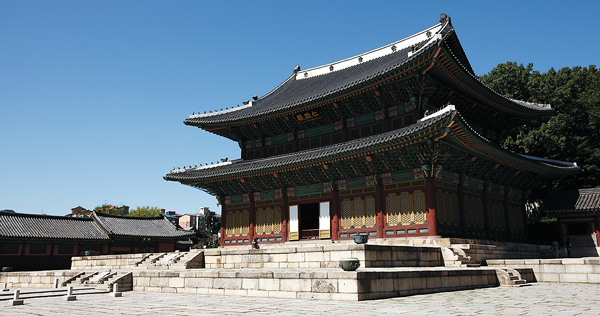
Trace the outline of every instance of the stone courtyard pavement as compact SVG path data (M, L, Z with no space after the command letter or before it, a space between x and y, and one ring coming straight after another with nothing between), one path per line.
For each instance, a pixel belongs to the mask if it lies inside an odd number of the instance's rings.
M560 284L538 283L523 287L501 287L420 295L399 298L354 302L330 301L317 301L294 299L259 298L245 297L138 292L124 292L122 297L115 298L107 294L78 295L77 300L68 302L62 297L53 297L26 299L24 306L6 306L7 301L1 301L0 314L13 316L28 315L142 315L241 315L372 315L600 315L600 284Z

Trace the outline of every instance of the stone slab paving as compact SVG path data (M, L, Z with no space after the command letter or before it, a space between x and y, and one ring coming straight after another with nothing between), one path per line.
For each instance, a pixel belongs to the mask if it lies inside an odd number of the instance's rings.
M345 315L349 314L358 315L600 315L600 284L561 284L539 283L523 287L499 287L473 290L450 292L359 302L317 301L294 299L257 298L245 297L159 293L137 292L125 292L122 297L115 298L107 294L77 296L77 301L66 301L62 298L54 297L27 299L24 306L6 306L6 301L0 309L2 315L20 316L25 315L217 315Z

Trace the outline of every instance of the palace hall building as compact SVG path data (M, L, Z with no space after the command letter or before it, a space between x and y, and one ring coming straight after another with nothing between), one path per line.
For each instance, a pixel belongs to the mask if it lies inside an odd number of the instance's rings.
M396 42L350 58L306 70L296 66L291 76L267 94L226 110L192 115L183 122L187 125L195 126L237 142L241 149L241 159L197 167L171 170L163 179L195 187L216 196L222 206L221 245L244 245L257 238L261 243L277 243L305 239L350 239L357 235L366 235L372 238L388 238L433 236L525 241L527 236L524 203L529 191L543 182L579 172L576 164L516 154L501 148L498 143L502 135L516 126L553 115L551 106L506 98L480 82L473 71L449 18L443 13L439 24Z

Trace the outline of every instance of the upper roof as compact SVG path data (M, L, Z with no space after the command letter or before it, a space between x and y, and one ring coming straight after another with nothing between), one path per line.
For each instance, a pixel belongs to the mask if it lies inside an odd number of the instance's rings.
M113 236L122 236L167 238L188 237L193 235L178 228L163 217L144 218L140 217L116 216L94 212L92 217L86 218L16 213L0 212L0 237L11 238L54 239L108 241Z
M544 209L549 212L571 212L600 211L600 188L591 188L589 189L567 190L568 191L553 192L551 196L544 200Z
M382 75L396 71L402 66L423 57L433 49L439 48L443 42L446 49L450 50L453 60L458 64L460 69L469 79L469 84L477 86L486 91L493 91L477 80L455 33L449 18L444 15L440 23L404 39L362 54L329 64L301 71L298 66L293 74L277 87L267 94L240 107L209 113L191 115L183 122L187 125L198 126L203 128L226 123L243 122L268 115L273 115L294 110L318 101L337 96L345 92L367 84ZM500 97L500 102L508 104L508 107L543 113L553 113L550 105L542 105L509 99L494 93L493 98Z
M27 214L19 213L10 213L0 212L0 237L28 238L41 239L53 238L76 240L110 240L109 236L104 233L91 218L80 218L56 216Z
M161 238L182 237L188 237L194 234L179 229L163 216L155 217L136 217L112 215L96 212L91 217L100 224L102 228L106 230L109 235L141 237L157 237Z

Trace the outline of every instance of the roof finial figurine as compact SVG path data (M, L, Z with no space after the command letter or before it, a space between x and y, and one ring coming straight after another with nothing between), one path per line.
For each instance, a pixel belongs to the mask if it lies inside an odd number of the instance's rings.
M258 95L256 95L252 96L253 101L254 100L257 100L258 99Z
M443 22L449 21L450 18L445 13L441 13L440 16L440 23L445 23Z
M296 73L300 71L301 69L302 68L298 65L297 64L294 68L294 73Z

